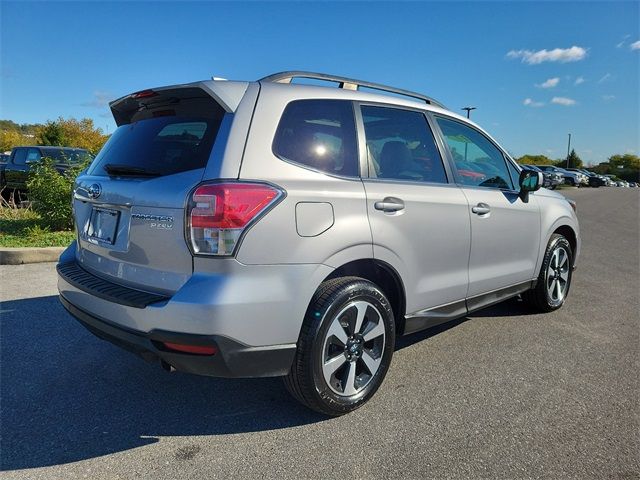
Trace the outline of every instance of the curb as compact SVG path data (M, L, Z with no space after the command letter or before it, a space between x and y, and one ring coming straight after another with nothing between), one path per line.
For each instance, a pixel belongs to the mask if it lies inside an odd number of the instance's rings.
M56 262L66 247L53 247L33 248L25 247L23 248L0 248L0 265L15 265L48 262Z

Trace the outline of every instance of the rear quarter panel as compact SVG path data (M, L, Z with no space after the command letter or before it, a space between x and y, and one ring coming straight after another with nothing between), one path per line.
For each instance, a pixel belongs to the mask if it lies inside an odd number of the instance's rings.
M317 92L305 93L305 90L298 90L270 84L263 85L255 110L240 170L240 178L244 180L263 180L278 185L286 191L286 197L264 217L251 227L242 242L237 257L240 262L247 264L268 264L303 263L324 264L336 267L349 261L361 258L372 258L372 239L367 214L364 186L360 178L344 178L329 175L287 162L275 156L272 150L272 144L280 118L289 101L307 98L318 98ZM318 235L301 236L300 225L314 224L315 218L300 218L300 215L311 215L320 209L300 208L304 203L329 203L333 214L333 220L319 219ZM327 89L327 99L332 97L332 89Z

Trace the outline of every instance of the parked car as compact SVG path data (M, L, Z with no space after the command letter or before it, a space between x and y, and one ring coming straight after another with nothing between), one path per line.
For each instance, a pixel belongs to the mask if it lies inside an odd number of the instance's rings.
M347 78L303 72L284 72L253 82L205 81L136 92L111 102L110 107L118 127L91 165L76 181L73 201L78 239L63 253L57 266L60 300L67 310L96 335L161 364L166 369L215 376L238 377L283 376L291 394L308 407L329 415L341 415L363 405L380 386L391 362L397 337L446 322L518 294L539 311L548 312L562 307L569 292L573 270L580 251L580 236L574 201L542 188L543 174L519 168L502 147L480 127L422 94ZM336 82L340 88L290 83L300 77ZM468 168L482 176L460 174Z
M573 186L579 186L581 182L579 175L577 173L568 171L558 167L549 165L540 165L539 168L544 171L553 172L559 173L563 178L565 184Z
M10 156L10 154L3 153L1 154L0 155L0 164L4 164L8 163Z
M55 162L55 167L59 172L63 172L72 166L90 158L89 154L85 149L63 147L41 146L27 146L23 147L16 147L12 149L9 160L0 171L0 187L11 189L26 190L26 184L29 173L33 165L41 161L42 158L52 158Z
M579 173L586 177L586 185L596 188L605 185L606 182L601 177L594 173L583 169L573 168L568 168L567 170Z
M564 183L564 177L560 173L549 171L544 171L534 165L528 165L522 164L521 166L524 168L542 172L544 176L544 186L552 190L558 186Z
M636 188L634 187L638 187L638 184L635 182L628 182L629 187Z

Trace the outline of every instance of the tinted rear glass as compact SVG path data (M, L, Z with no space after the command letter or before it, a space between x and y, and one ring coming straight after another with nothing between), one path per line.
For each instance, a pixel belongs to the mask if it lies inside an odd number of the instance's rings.
M205 167L208 160L224 114L223 108L209 95L197 88L178 88L155 93L145 98L137 99L132 96L125 98L111 108L120 126L115 131L96 157L88 171L91 175L108 175L107 169L113 174L126 175L129 169L134 176L136 171L145 174L162 176Z
M220 123L217 119L196 118L172 116L143 120L118 127L97 156L88 173L94 175L108 175L104 167L108 165L129 166L160 175L167 175L204 167L209 157Z
M329 174L345 176L358 176L359 174L355 124L352 105L346 100L296 100L288 104L282 116L274 139L273 150L276 155L285 160L306 166Z

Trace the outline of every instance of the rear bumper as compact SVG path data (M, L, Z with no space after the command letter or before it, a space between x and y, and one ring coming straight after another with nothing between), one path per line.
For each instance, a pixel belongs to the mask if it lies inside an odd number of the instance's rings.
M76 264L76 247L75 242L61 255L58 266L58 288L62 303L72 315L95 334L146 358L163 361L179 370L213 376L253 377L285 375L289 371L308 304L317 287L332 270L329 266L312 264L280 265L245 265L234 259L213 259L199 262L198 270L173 294L150 293L131 289L111 278ZM211 357L171 352L162 348L161 341L184 344L215 345L219 353Z
M65 309L86 328L95 335L137 355L150 362L159 362L165 367L192 374L220 377L257 377L282 376L288 373L296 351L296 344L264 347L250 347L222 336L210 335L198 335L156 330L146 333L135 331L89 314L73 305L61 295L60 300ZM165 348L161 342L169 342L181 344L214 347L216 353L212 355L202 355L172 352Z

